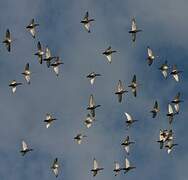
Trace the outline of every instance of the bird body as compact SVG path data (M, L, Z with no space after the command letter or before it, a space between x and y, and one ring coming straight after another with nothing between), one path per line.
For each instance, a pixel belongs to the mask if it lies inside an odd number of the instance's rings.
M110 46L101 54L105 55L109 63L113 62L112 61L112 54L118 52L116 50L112 50L111 46Z

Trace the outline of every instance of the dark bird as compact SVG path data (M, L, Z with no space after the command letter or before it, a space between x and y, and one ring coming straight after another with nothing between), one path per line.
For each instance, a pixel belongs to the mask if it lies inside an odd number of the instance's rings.
M151 66L155 58L154 54L153 53L153 52L149 46L148 45L147 50L148 58L147 56L148 65Z
M46 61L47 67L49 68L51 64L51 61L56 58L58 57L52 56L51 57L51 52L49 48L47 47L46 46L45 57L43 60Z
M11 45L12 41L9 29L7 29L6 32L5 38L3 42L5 45L9 53L11 50Z
M53 118L51 114L47 113L46 115L46 119L43 121L46 122L46 128L49 128L52 123L58 119L54 118Z
M125 168L122 169L126 172L123 173L126 173L130 171L131 170L135 169L136 167L130 165L130 163L128 159L126 157L125 162Z
M155 118L157 114L158 112L159 114L160 109L157 101L156 100L153 108L150 112L152 113L152 118Z
M124 113L127 119L126 123L128 128L134 123L138 121L139 120L134 120L131 115L125 112L126 113Z
M124 148L127 154L129 155L130 147L130 145L135 143L136 142L130 141L130 137L128 136L127 136L121 145L125 147Z

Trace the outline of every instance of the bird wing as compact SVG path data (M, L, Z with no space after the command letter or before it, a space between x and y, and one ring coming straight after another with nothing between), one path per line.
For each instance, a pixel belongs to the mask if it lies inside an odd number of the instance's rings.
M84 21L88 21L89 16L89 12L87 11L84 17Z
M29 71L29 64L28 62L25 66L25 71Z
M10 33L9 29L7 29L6 34L6 38L10 39Z
M35 36L36 32L34 27L32 28L30 28L30 32L33 38L35 38Z
M176 81L179 82L179 75L178 74L174 74L173 76Z
M129 155L130 146L128 145L126 147L125 145L125 150Z
M89 32L90 30L90 23L89 22L84 24L85 29Z
M53 69L56 75L58 76L59 74L59 66L55 66Z
M25 79L28 84L29 84L31 79L30 75L25 75Z
M168 106L168 110L169 114L173 114L173 109L170 103Z
M113 62L112 61L112 55L110 54L108 55L106 55L106 57L109 63Z
M22 141L22 150L24 150L24 151L28 149L28 147L26 143L24 142L26 141Z
M126 157L125 162L125 167L128 168L130 167L130 163L128 159Z
M89 102L89 107L94 107L95 105L94 99L93 95L90 95Z
M93 161L93 164L94 170L98 169L98 164L95 158Z
M12 92L15 93L16 91L16 86L14 87L12 87Z
M148 47L147 51L148 49L148 56L151 57L153 56L153 54L152 50Z
M132 119L131 115L125 112L125 114L127 118L128 121L132 121Z
M119 170L120 168L120 164L116 162L115 163L115 170Z
M90 82L93 86L95 79L95 77L90 79Z
M122 102L122 94L118 94L118 102Z
M46 49L46 53L45 51L46 59L47 59L51 57L51 53L49 48L47 46Z
M123 90L122 81L120 80L118 81L117 92L121 92Z
M52 117L48 112L46 115L46 120L48 120L52 119Z
M175 104L174 107L176 112L179 112L179 104Z
M132 20L132 31L136 31L137 29L136 25L136 21L134 17Z
M39 42L38 41L37 47L39 51L42 51L41 43Z

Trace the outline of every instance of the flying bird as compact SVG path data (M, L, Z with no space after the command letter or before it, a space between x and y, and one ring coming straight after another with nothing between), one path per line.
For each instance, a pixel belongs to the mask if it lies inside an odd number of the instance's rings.
M11 36L9 29L7 29L6 32L6 34L3 42L5 45L9 53L11 50L11 45L12 41Z
M167 153L170 154L173 148L179 144L172 143L174 142L171 140L170 141L169 140L165 146L167 149Z
M111 46L110 46L101 54L105 55L109 63L113 62L112 61L112 54L118 52L116 50L112 50Z
M147 48L148 57L147 58L149 67L150 66L151 66L155 58L154 54L153 53L153 52L149 46Z
M47 67L49 68L51 64L51 61L56 58L58 57L52 56L51 57L51 52L49 48L47 47L46 46L45 57L43 60L46 61Z
M26 28L31 34L33 38L35 38L36 32L35 28L40 25L38 24L36 24L33 18L30 23Z
M25 141L22 141L22 150L21 148L20 152L22 155L23 156L27 153L31 151L33 151L33 149L29 148Z
M89 100L89 104L87 108L88 111L89 109L92 116L93 117L95 117L95 109L101 106L102 105L95 105L95 103L93 95L91 93Z
M137 168L135 167L130 165L130 163L128 159L126 157L125 162L125 168L122 169L126 172L123 173L126 173L133 169Z
M46 128L49 128L52 123L56 120L58 119L54 118L53 118L51 114L47 113L46 115L46 119L43 121L46 122Z
M171 102L174 106L174 108L177 114L178 112L179 114L179 104L184 101L180 100L180 92L178 92L178 93Z
M123 171L123 168L121 168L119 163L118 162L114 162L115 166L116 167L112 170L115 172L115 176L117 176L122 169Z
M98 173L98 172L103 170L105 168L100 168L98 165L98 163L94 157L93 162L93 169L91 169L91 173L92 171L94 178Z
M156 100L153 108L150 112L152 113L152 118L155 118L157 114L158 112L159 114L160 109L157 101Z
M90 26L92 21L96 21L94 19L90 19L89 16L89 12L87 11L82 21L81 22L84 26L84 27L87 31L88 33L92 32L90 30Z
M125 147L124 148L127 154L129 155L130 145L135 143L136 142L130 141L130 138L131 137L127 136L121 145Z
M171 104L168 104L168 113L166 114L169 119L169 124L172 124L174 117L174 115L178 114L174 112Z
M58 158L55 158L52 164L51 168L53 173L54 173L55 177L58 177L59 169Z
M18 82L17 84L16 80L13 80L9 85L9 87L13 88L12 89L12 93L15 93L17 88L17 86L21 85L23 84Z
M78 134L74 137L74 140L78 143L76 144L81 144L83 139L83 138L87 137L87 136L80 133Z
M132 20L131 30L129 32L132 36L132 41L135 42L136 41L136 37L137 33L143 31L141 29L137 29L136 21L134 17Z
M127 87L130 87L132 90L132 92L135 98L137 95L137 90L138 84L136 79L136 75L134 75L132 81L132 83Z
M51 67L52 66L54 71L57 77L59 74L59 66L63 64L63 62L61 62L60 57L57 57L55 61L56 62L51 63Z
M38 49L36 53L35 54L37 57L38 55L39 63L42 64L44 52L42 49L41 43L39 41L37 44L37 49Z
M173 68L170 74L172 75L176 82L179 82L179 74L183 72L183 71L178 70L176 65L173 65Z
M94 72L93 72L88 75L87 76L87 77L90 81L91 85L93 85L96 78L97 77L102 75Z
M118 96L118 102L121 103L122 101L122 96L123 94L129 92L123 88L122 82L120 79L118 82L117 88L115 94L119 95Z
M168 63L166 60L161 66L159 69L162 73L162 74L164 77L166 79L168 75L169 65L168 67Z
M90 128L92 124L95 120L88 112L86 119L85 117L84 123L87 128Z
M29 67L29 63L28 62L25 66L25 69L23 73L21 74L23 74L25 79L28 84L30 84L31 74L31 72Z
M125 112L126 113L124 113L127 119L126 123L128 128L134 123L138 121L139 120L134 120L131 115Z

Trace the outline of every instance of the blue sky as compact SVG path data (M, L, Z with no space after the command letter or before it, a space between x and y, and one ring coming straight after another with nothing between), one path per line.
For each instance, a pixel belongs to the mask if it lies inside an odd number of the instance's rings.
M123 165L126 154L120 145L125 136L129 134L136 143L132 148L129 159L137 168L134 172L116 177L117 180L126 178L130 180L137 179L143 180L156 179L186 180L188 175L187 170L188 155L187 130L187 95L188 77L186 71L188 67L187 62L187 32L188 26L186 22L188 15L187 10L188 2L181 0L154 1L150 0L130 1L116 1L102 0L98 1L86 0L74 0L66 1L62 0L50 1L40 0L36 1L22 0L1 0L0 13L0 36L3 40L6 29L10 29L14 40L11 54L7 52L2 43L0 47L1 60L0 65L0 112L1 116L0 137L0 179L4 180L37 179L50 179L55 178L50 169L50 165L54 158L58 156L61 166L60 179L75 179L80 180L93 178L90 171L94 156L105 170L96 177L96 179L110 180L115 178L113 172L114 161L118 161ZM169 155L164 151L160 151L157 141L160 128L169 128L166 116L168 102L175 96L180 91L185 102L181 104L180 113L176 118L172 127L175 133L175 138L179 146ZM59 55L64 63L60 71L60 75L57 79L52 69L47 69L46 64L40 65L35 55L38 39L44 45L48 45L54 55ZM134 98L131 92L124 96L122 104L119 104L114 93L118 81L120 78L126 87L131 81L134 74L136 74L138 81L141 85L138 91L138 97ZM85 129L83 122L87 114L88 97L93 93L96 101L102 107L97 110L96 121L92 129ZM180 82L176 83L171 76L166 81L157 68L167 59L170 65L177 64L179 69L184 71L180 78ZM21 74L28 61L33 73L30 85L25 84L17 89L16 94L12 95L8 85L11 80L15 79L25 83ZM143 31L139 35L134 46L128 33L133 15L136 19L138 25ZM96 21L91 25L91 34L87 33L80 23L87 10ZM40 25L37 31L37 37L34 41L25 28L33 17ZM127 131L125 127L124 111L129 113L140 121ZM23 158L19 152L23 138L35 150ZM118 51L113 57L112 64L109 64L101 52L109 46ZM146 60L148 44L159 57L149 68ZM58 120L47 130L43 121L47 112L51 112ZM102 77L98 78L92 88L85 76L92 71L101 73ZM161 110L160 114L156 119L152 119L149 112L153 106L155 100L158 100ZM73 137L81 131L87 135L86 141L80 146L73 141Z

